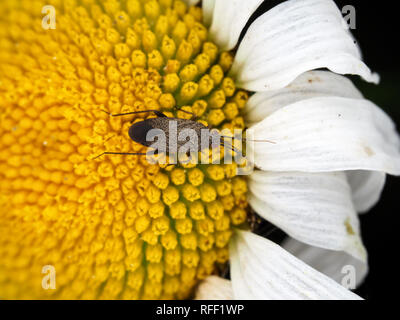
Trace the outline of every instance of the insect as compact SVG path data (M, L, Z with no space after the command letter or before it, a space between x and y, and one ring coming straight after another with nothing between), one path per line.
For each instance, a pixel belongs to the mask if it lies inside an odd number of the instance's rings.
M237 139L234 137L229 137L220 134L218 130L208 127L201 123L193 120L183 119L167 116L159 110L147 110L116 114L109 113L103 110L106 113L114 117L138 114L143 113L153 113L158 117L147 119L134 123L131 120L131 125L129 129L129 136L133 141L145 146L150 147L154 145L154 138L151 134L152 129L157 133L161 132L165 135L164 143L159 145L153 154L164 153L170 155L175 153L179 150L184 149L188 157L191 151L200 152L206 149L212 149L221 146L230 148L234 152L240 153L241 152L230 143L225 141L225 139ZM112 152L106 151L94 158L95 159L103 155L149 155L149 153ZM184 139L177 139L173 135L181 136L184 131ZM192 112L180 110L193 116L195 115ZM176 132L171 132L171 129L176 127ZM262 140L264 141L274 143L267 140ZM262 141L260 140L252 140L255 141Z

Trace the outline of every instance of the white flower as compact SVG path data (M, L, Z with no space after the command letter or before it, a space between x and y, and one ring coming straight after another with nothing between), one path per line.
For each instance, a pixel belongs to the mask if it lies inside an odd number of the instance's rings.
M400 175L400 140L391 119L373 103L365 99L349 80L339 74L355 74L370 82L378 83L379 79L361 60L361 53L349 31L343 27L343 17L332 0L289 0L263 14L250 26L238 48L231 72L240 87L255 92L247 106L247 123L251 125L255 139L269 139L277 144L256 144L253 161L258 169L249 178L249 202L257 213L286 232L291 238L283 244L284 249L268 240L245 231L237 231L230 245L231 282L212 275L199 286L197 299L358 299L359 297L340 285L342 266L351 265L357 269L357 282L361 282L367 272L367 254L361 239L357 212L366 212L378 201L385 182L385 174ZM204 22L210 26L211 35L222 49L229 50L236 46L241 32L250 17L263 1L259 0L203 0ZM324 67L331 71L309 71ZM187 1L193 4L198 1Z
M231 281L212 276L199 286L198 298L281 299L359 299L345 286L343 270L350 265L356 269L354 280L361 281L367 271L367 255L360 236L357 212L365 212L378 201L387 173L400 174L400 141L391 120L340 74L356 74L371 82L379 80L361 60L360 51L344 23L340 12L332 0L289 0L259 17L250 27L239 46L237 41L251 16L263 0L203 0L204 24L199 23L203 11L172 0L146 0L52 1L57 14L57 28L48 30L41 21L45 1L0 1L0 101L0 167L0 296L9 299L95 299L155 299L188 298L199 281L214 272L216 263L225 263L230 257ZM197 168L189 164L177 168L154 165L141 156L146 144L135 144L128 119L106 116L139 111L142 116L130 118L131 123L142 123L156 108L178 118L194 119L186 113L193 113L214 128L231 130L249 125L256 140L272 140L274 144L256 142L250 159L258 168L247 180L236 176L235 165L213 165ZM247 203L260 215L291 236L282 246L247 231L237 230L232 226L246 226ZM57 274L55 290L45 290L43 267L50 265ZM310 71L324 67L331 71ZM187 0L191 6L199 1Z

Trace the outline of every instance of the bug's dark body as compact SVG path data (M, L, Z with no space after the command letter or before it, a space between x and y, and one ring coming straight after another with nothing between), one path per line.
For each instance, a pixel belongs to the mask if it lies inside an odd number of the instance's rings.
M206 149L213 149L222 145L224 136L221 136L218 131L210 128L199 122L191 120L169 117L157 110L146 110L115 114L111 114L104 110L104 112L114 117L119 116L123 116L142 113L148 113L153 112L158 117L148 119L132 124L128 132L131 139L141 145L154 148L154 154L163 153L168 155L177 154L182 152L189 156L193 152L200 152ZM148 153L138 152L118 152L106 151L93 159L96 159L103 155L148 155ZM235 150L234 146L230 146L231 150ZM159 144L161 138L164 140ZM183 111L192 114L191 112Z
M210 148L212 145L212 135L217 134L213 132L210 134L208 144L200 144L202 130L206 130L210 133L210 128L206 127L204 124L191 120L168 117L158 117L156 118L147 119L136 123L131 126L129 130L129 135L132 140L143 145L148 147L152 145L155 141L148 141L147 134L151 129L158 129L164 132L166 138L165 149L167 150L158 150L163 152L170 153L170 150L176 150L185 145L189 141L197 141L196 151L202 151L206 148ZM170 122L172 121L176 122L177 132L174 134L178 134L186 129L190 129L187 133L190 133L189 137L182 141L177 137L171 141L170 140ZM217 147L220 143L220 137L214 140L218 140ZM175 140L176 145L171 145L172 141L173 144Z
M212 129L199 122L191 120L168 117L159 110L147 110L116 114L111 114L103 110L106 113L112 116L123 116L142 113L148 113L152 112L158 117L148 119L132 124L129 130L129 135L132 140L144 146L153 148L153 154L163 153L170 155L184 153L189 157L195 152L201 152L207 149L213 149L219 147L226 147L240 155L241 151L236 148L231 142L226 142L224 139L229 137L220 134L218 130ZM103 155L149 155L148 153L138 152L118 152L106 151L93 159L96 159ZM192 112L181 110L184 112L194 115ZM263 140L251 140L255 142L260 142ZM265 142L275 143L267 140L266 139ZM233 136L232 139L238 139Z

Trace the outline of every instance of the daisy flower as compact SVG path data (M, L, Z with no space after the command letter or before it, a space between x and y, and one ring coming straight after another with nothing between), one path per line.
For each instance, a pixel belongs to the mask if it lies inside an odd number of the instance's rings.
M357 212L365 212L377 202L387 174L400 174L400 142L391 119L371 102L367 101L343 74L357 74L372 83L379 80L362 61L359 49L344 24L339 10L332 0L290 0L279 5L261 16L251 25L238 46L239 34L263 0L203 0L200 8L198 1L162 0L9 0L0 4L0 298L23 299L190 299L198 285L197 298L282 299L353 299L360 298L339 284L341 267L349 264L358 267L358 281L365 275L367 256L361 240ZM105 112L119 113L157 109L168 115L188 119L193 112L199 121L218 129L250 129L256 139L271 139L275 144L257 144L250 154L257 169L249 177L237 176L237 164L184 164L173 166L154 164L139 156L104 156L92 159L104 151L127 152L145 152L146 148L128 138L129 120L142 121L146 115L140 114L130 117L109 117ZM251 232L247 220L252 214L250 208L291 236L282 247ZM47 288L43 283L45 266L52 266L55 272L55 287ZM229 260L231 281L215 276ZM44 18L43 6L54 9L54 14ZM326 67L329 71L310 71Z

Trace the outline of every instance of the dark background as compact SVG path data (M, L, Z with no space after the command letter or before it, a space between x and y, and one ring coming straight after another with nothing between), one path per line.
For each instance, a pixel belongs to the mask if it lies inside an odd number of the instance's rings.
M357 28L353 32L361 47L365 61L370 68L381 75L381 84L377 86L364 83L358 79L355 82L357 86L367 98L373 101L388 113L396 123L398 128L400 127L400 110L399 106L400 98L400 70L398 46L399 17L396 15L398 8L395 1L367 1L335 1L340 8L347 4L353 5L357 11ZM374 299L385 299L393 297L393 291L397 289L396 282L398 269L396 260L399 226L397 216L400 212L399 192L400 188L400 179L389 176L380 201L368 214L361 216L361 223L363 239L369 254L370 272L365 282L356 292L365 298Z
M356 29L352 31L360 46L366 63L373 71L379 73L381 77L381 82L378 86L364 82L358 77L350 77L367 99L371 100L387 112L400 129L400 110L399 106L400 98L400 58L398 49L400 17L398 15L397 1L384 0L380 1L367 1L335 0L336 3L341 10L345 5L353 5L356 10ZM388 176L386 185L379 203L368 213L360 216L363 240L369 254L369 264L370 270L365 282L355 292L366 299L385 299L395 298L392 292L397 289L395 282L398 278L397 251L397 235L400 231L397 215L400 214L400 178ZM271 225L264 225L258 233L269 234L268 238L277 241L282 240L284 235L281 231L271 231ZM283 1L273 0L267 0L260 7L254 15L248 25L259 15Z

